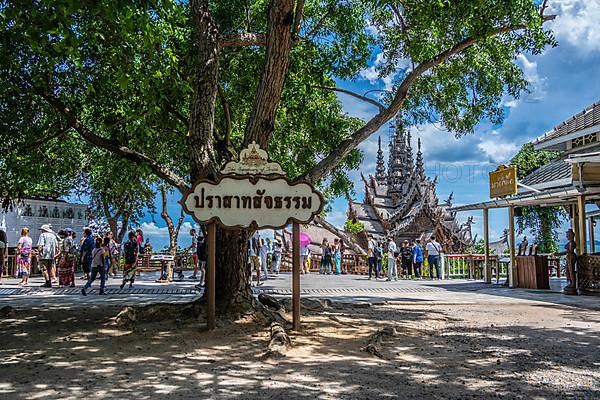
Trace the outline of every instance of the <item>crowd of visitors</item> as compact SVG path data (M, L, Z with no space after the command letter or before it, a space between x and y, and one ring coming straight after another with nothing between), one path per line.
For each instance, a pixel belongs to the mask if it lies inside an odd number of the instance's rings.
M50 288L54 286L61 287L75 287L76 281L75 274L77 270L81 270L84 274L79 278L86 281L82 289L82 294L87 296L87 291L92 285L95 280L100 279L100 289L99 294L105 294L106 280L110 277L115 278L119 265L122 247L124 261L122 289L128 281L131 288L135 279L138 256L149 249L149 242L142 248L143 234L141 230L129 232L129 240L122 246L115 241L111 231L104 234L94 234L90 228L84 228L82 238L77 241L77 234L70 228L65 228L55 232L50 224L44 224L39 228L40 232L39 238L35 246L30 235L30 230L26 227L22 228L15 252L15 277L20 279L19 285L28 286L34 264L32 260L37 258L37 265L44 279L43 287ZM8 243L6 233L0 229L0 283L3 274L3 270L8 254Z
M384 278L383 273L384 265L387 272L387 281L398 280L399 276L408 279L422 279L423 275L422 270L423 262L426 256L429 267L429 275L430 279L442 279L442 274L440 266L440 256L442 252L442 246L437 242L433 235L426 243L424 249L421 239L416 239L409 241L405 240L399 249L393 239L389 237L386 244L371 238L368 243L367 259L368 265L368 279L372 279L373 275L376 279Z

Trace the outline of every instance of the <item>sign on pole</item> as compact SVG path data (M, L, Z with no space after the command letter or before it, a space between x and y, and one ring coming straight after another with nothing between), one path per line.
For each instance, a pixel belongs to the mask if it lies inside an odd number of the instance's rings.
M194 218L198 223L209 224L207 289L208 305L208 329L214 329L215 292L215 234L216 224L232 229L248 228L257 229L265 228L278 229L293 223L294 231L294 254L298 253L298 257L294 257L293 268L293 286L294 328L300 329L300 309L299 294L300 290L299 257L299 225L308 223L323 210L324 198L309 182L300 180L292 181L286 177L279 164L269 161L267 153L254 142L248 148L241 151L238 162L229 162L221 172L221 175L217 181L203 180L196 182L183 198L182 203L184 210Z
M494 171L489 173L490 181L490 198L497 198L517 194L517 173L516 166L509 166L501 165Z

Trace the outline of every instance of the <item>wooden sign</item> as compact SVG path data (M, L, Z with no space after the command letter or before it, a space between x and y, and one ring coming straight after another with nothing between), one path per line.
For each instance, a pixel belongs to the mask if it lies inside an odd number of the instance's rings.
M324 203L322 195L307 181L291 181L285 177L279 164L268 161L267 153L254 142L248 148L241 151L239 162L229 162L223 170L221 178L216 182L205 180L196 183L183 199L183 207L199 223L218 222L221 226L229 228L282 228L292 222L307 224L323 209Z
M501 165L494 171L489 173L490 179L490 198L494 198L503 197L516 194L517 192L517 173L516 166L509 166Z
M224 227L233 228L282 228L292 222L304 224L308 223L322 210L324 202L322 196L308 182L290 182L286 177L224 176L218 182L200 181L194 187L186 196L184 202L185 210L199 223L217 222Z

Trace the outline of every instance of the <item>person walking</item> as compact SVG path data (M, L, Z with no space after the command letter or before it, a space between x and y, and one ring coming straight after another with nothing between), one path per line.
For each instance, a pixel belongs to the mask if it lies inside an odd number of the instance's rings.
M198 237L196 233L196 230L192 228L189 233L191 237L191 244L185 250L191 251L193 264L194 264L194 270L192 275L187 278L189 279L196 280L198 279L197 275L199 266L199 262L198 258L197 249Z
M405 278L412 279L413 277L413 249L409 244L408 240L404 240L402 248L401 253L403 275Z
M17 244L16 252L17 256L16 263L17 261L17 276L22 278L19 284L25 286L29 284L29 278L31 270L31 253L33 245L32 239L29 236L29 228L22 228L21 232L21 236Z
M48 225L44 224L40 228L41 233L37 243L38 249L38 254L40 265L45 281L45 283L40 286L49 288L52 287L52 279L55 260L59 249L57 237Z
M397 246L394 242L392 237L388 238L387 257L387 263L388 268L387 281L392 281L392 276L396 282L398 278L396 264L396 258L398 255Z
M376 241L372 238L369 238L368 241L367 251L368 273L368 279L371 280L373 274L377 280L378 274L376 266L377 266L375 254L375 248L377 245Z
M206 236L202 235L198 237L197 248L197 254L199 266L200 274L200 282L197 287L205 287L206 271L206 265L208 257L207 249L207 245Z
M119 246L115 240L113 234L110 230L106 235L109 239L110 267L109 274L112 278L116 278L116 276L119 264L120 255L120 251Z
M128 235L128 240L123 246L124 263L123 276L122 282L119 289L123 289L126 283L129 282L129 287L131 288L135 280L135 276L137 271L137 265L140 252L139 251L139 246L136 239L136 233L132 231Z
M377 241L374 250L374 254L376 261L376 279L384 278L383 277L383 270L382 265L384 256L383 255L383 251L384 247L382 242L381 241Z
M80 247L80 259L83 271L85 275L85 279L89 280L92 264L92 253L95 247L95 241L92 235L92 230L89 228L84 228L83 234L82 243Z
M416 239L415 242L413 249L413 262L414 266L415 276L418 279L422 279L422 273L421 269L423 261L423 251L420 244L420 239Z
M442 249L441 245L437 242L435 236L431 236L431 237L426 246L427 259L429 265L430 279L433 280L435 271L435 276L437 280L440 280L442 277L440 265L440 257Z
M60 254L58 264L58 281L59 287L75 287L75 277L74 273L75 271L76 251L71 234L72 230L67 228L58 232L59 237L61 237Z
M105 258L107 257L109 240L105 237L104 242L100 236L95 239L95 247L92 253L92 265L90 278L81 290L82 296L87 296L87 291L100 274L101 281L99 295L105 295L106 269Z

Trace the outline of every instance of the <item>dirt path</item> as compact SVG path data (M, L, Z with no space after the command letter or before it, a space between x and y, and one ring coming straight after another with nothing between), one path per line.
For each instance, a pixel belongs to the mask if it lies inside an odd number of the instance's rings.
M557 399L570 398L585 399L600 398L600 312L563 306L510 304L497 305L424 305L388 304L379 306L328 308L305 317L303 334L292 336L294 346L284 359L263 361L261 357L268 341L268 329L257 326L251 317L247 317L209 333L201 332L198 324L159 323L140 326L134 331L118 329L113 321L119 309L107 308L20 311L0 321L0 399L97 399L118 398L147 399L156 398L327 399L422 398L442 399L489 398ZM381 357L362 351L372 334L385 327L392 327L395 334L384 338L379 347Z

